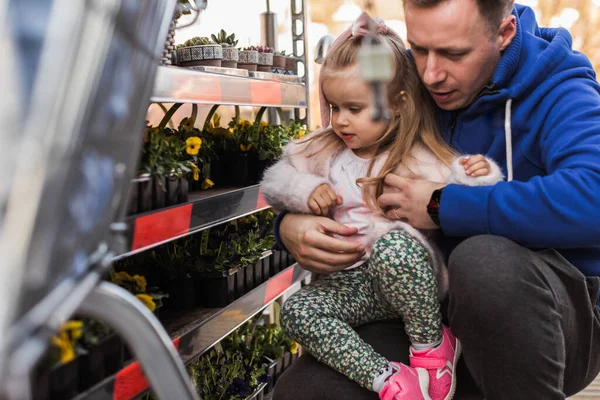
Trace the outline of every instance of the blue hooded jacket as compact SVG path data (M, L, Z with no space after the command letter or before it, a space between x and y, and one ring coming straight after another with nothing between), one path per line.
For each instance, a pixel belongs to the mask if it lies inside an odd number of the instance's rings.
M449 236L466 237L481 234L492 234L505 237L531 248L555 248L587 276L600 276L600 88L591 64L583 54L572 50L572 37L564 28L550 29L538 27L534 13L530 8L516 5L513 12L517 20L517 34L503 54L490 83L473 103L464 110L443 113L444 136L459 152L467 154L484 154L497 161L507 176L511 166L514 171L513 183L504 182L488 187L470 187L450 185L444 189L440 207L440 220L443 231Z

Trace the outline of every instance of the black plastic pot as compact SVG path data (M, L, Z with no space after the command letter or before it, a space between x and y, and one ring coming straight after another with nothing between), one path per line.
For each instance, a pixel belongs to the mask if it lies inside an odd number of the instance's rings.
M249 265L242 267L245 271L245 293L247 293L254 289L255 285L254 278L254 273L255 265Z
M289 253L285 252L286 256L286 268L292 265L296 262L293 257Z
M50 370L41 366L37 366L34 372L32 390L32 400L49 400L50 380Z
M246 287L245 279L246 273L246 269L242 267L239 267L237 272L236 272L234 276L235 282L235 296L234 294L235 299L237 299L241 297L245 294L246 294L245 285Z
M265 394L269 393L273 390L275 383L276 379L276 375L277 361L271 359L267 357L263 357L265 358L265 362L267 365L267 373L269 377L269 381L265 389Z
M264 398L264 391L267 385L266 383L261 383L254 392L247 397L246 396L246 400L263 400Z
M78 392L80 357L78 357L68 363L51 368L49 376L49 399L54 400L58 400L69 399L75 396Z
M154 178L152 188L152 209L154 210L164 208L166 203L166 197L167 181L164 177L162 178Z
M163 299L163 305L165 309L178 310L187 310L197 306L197 299L195 279L192 275L181 273L177 278L169 282L167 292L169 293L169 297Z
M277 381L283 372L284 371L283 362L283 357L281 357L276 360L275 361L276 365L275 370L275 382Z
M245 186L249 184L249 158L247 153L231 152L227 152L221 158L221 170L223 182L225 185L240 186Z
M197 295L200 304L205 307L224 307L235 301L235 275L239 268L235 267L223 272L207 273L200 273L196 282Z
M183 177L181 178L180 179L180 190L178 196L178 203L187 203L189 199L189 183L187 179Z
M258 153L252 153L249 158L249 163L248 167L249 171L248 178L250 183L255 184L260 182L266 169L273 164L274 160L258 160Z
M166 196L165 205L170 206L178 204L178 201L180 189L180 178L174 175L169 175L171 176L166 177Z
M152 191L150 175L148 174L144 174L134 179L130 183L130 190L128 210L128 215L132 215L149 211L152 206L151 201Z
M291 354L290 352L286 351L283 355L283 370L285 371L291 364L292 359Z
M285 268L284 264L288 261L285 257L281 257L286 253L278 250L274 250L271 256L270 267L271 265L270 271L270 275L271 277L276 275L280 272Z
M265 282L270 278L271 274L271 257L272 253L271 251L267 251L263 253L263 254L260 261L261 262L263 281Z
M112 334L103 339L96 346L91 346L88 350L88 354L81 356L80 361L80 372L79 390L83 391L99 382L105 378L115 373L122 367L123 361L123 341L118 335Z
M255 288L262 284L264 280L263 275L262 263L262 259L260 259L254 266L254 288Z
M299 356L299 352L294 353L296 354L291 354L291 364L293 364L298 360Z

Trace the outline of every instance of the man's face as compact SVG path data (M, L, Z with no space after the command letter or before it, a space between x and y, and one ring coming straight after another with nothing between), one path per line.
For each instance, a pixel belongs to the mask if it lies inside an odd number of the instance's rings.
M503 28L507 22L506 19L500 27L491 27L480 13L475 0L447 0L433 7L425 8L412 5L410 1L406 1L405 12L407 35L420 77L439 107L445 110L455 110L468 106L485 85L489 83L495 68L501 57L501 51L506 48L515 35Z

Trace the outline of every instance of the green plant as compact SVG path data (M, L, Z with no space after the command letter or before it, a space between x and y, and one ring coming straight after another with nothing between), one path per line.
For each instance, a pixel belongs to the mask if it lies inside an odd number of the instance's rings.
M185 42L183 47L199 46L204 45L217 44L207 37L198 37L198 36L188 40Z
M238 42L235 38L235 34L232 34L228 36L226 32L222 29L221 29L217 35L213 34L211 34L212 41L218 44L221 44L222 46L233 47L237 46Z
M284 56L285 58L286 54L286 51L284 50L280 51L278 51L274 53L274 55L279 56Z
M186 148L186 144L181 139L172 129L161 126L155 127L147 126L144 136L144 140L140 168L140 173L148 173L155 178L161 178L170 175L182 176L192 171L190 168L181 158L182 151ZM163 185L162 179L158 179L159 184Z

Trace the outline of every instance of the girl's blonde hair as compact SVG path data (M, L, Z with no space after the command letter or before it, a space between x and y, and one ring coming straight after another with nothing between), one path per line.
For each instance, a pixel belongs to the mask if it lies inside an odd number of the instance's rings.
M391 82L387 83L388 103L392 113L392 118L382 137L376 144L376 155L369 165L367 177L357 180L357 184L363 184L363 196L370 206L378 209L377 198L383 193L384 178L411 157L411 152L415 145L420 145L429 150L445 164L450 165L455 155L451 148L445 143L438 130L434 104L418 75L415 64L408 54L401 38L389 28L385 34L377 35L392 50L395 74ZM339 71L355 65L363 37L352 37L328 53L320 74ZM346 146L330 127L319 130L299 142L306 144L305 149L308 153L308 157L319 157L319 153L324 154L323 150L328 149L335 151L343 150ZM372 170L378 157L385 151L389 152L388 157L377 176L371 177ZM317 160L322 162L327 160Z

